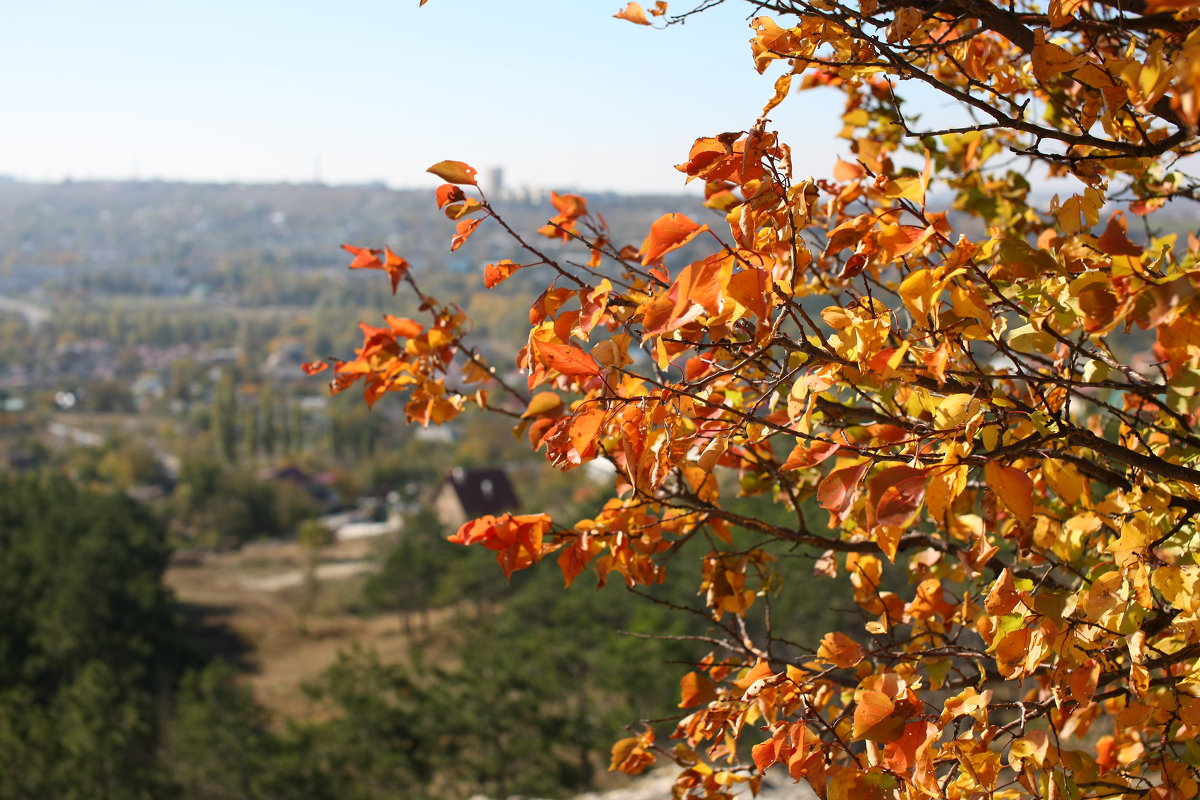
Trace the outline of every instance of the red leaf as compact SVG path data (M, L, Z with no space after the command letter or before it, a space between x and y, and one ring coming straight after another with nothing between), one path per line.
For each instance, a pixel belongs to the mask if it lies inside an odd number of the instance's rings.
M409 263L403 258L393 253L389 248L385 248L385 255L383 267L388 274L391 282L392 292L395 295L400 281L408 271L410 267Z
M660 259L666 254L685 245L701 233L708 230L708 225L699 225L685 215L674 213L664 215L652 224L648 235L641 246L642 265L647 266Z
M316 361L312 362L308 362L302 365L301 368L307 375L313 375L321 372L328 368L328 363L320 361Z
M1104 232L1098 241L1099 248L1108 255L1116 255L1137 256L1142 254L1143 249L1129 240L1127 236L1127 225L1122 212L1118 211L1110 216Z
M868 468L868 462L834 470L818 485L817 494L820 505L827 510L839 521L844 518L859 493L859 485Z
M483 220L475 219L461 220L456 227L456 233L451 239L450 253L461 247Z
M452 184L442 184L436 191L436 200L439 210L452 203L461 202L466 199L466 195L460 187Z
M924 497L926 481L926 470L902 465L898 465L884 470L872 479L870 495L875 524L884 525L905 525L918 509Z
M530 339L531 347L536 358L545 365L569 376L596 375L600 374L600 368L597 362L588 354L582 350L571 345L551 343L536 339Z
M477 171L472 167L462 162L446 160L429 167L426 171L452 184L458 184L477 185L475 178Z
M383 268L383 263L379 258L379 251L367 248L361 248L346 244L342 244L341 247L355 256L349 267L351 269L379 269Z

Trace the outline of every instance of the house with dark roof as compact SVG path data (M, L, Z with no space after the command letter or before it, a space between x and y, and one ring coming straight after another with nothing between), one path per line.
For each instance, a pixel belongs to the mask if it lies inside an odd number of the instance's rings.
M439 519L448 527L457 528L467 521L485 515L496 515L517 509L519 503L515 490L506 472L501 469L471 469L455 468L448 473L433 498L433 508Z

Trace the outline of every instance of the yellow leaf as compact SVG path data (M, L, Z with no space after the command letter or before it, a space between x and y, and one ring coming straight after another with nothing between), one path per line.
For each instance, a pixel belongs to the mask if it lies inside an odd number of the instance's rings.
M971 395L960 393L947 396L941 401L934 416L934 426L936 430L943 431L952 429L964 424L978 411L979 405Z
M1046 40L1046 35L1044 29L1037 29L1035 33L1035 39L1032 57L1032 65L1034 76L1040 81L1046 81L1066 71L1076 69L1087 63L1086 55L1072 55L1062 47Z
M435 175L448 183L457 184L477 185L475 180L476 170L472 167L462 162L446 160L437 163L427 169L427 172Z
M1042 464L1042 474L1050 488L1062 498L1066 503L1073 505L1079 502L1083 495L1084 489L1083 479L1075 465L1069 462L1052 459L1046 459Z
M917 321L924 322L926 318L936 308L935 299L936 295L940 292L940 288L931 271L927 269L920 269L913 272L904 279L900 285L899 292L901 299Z

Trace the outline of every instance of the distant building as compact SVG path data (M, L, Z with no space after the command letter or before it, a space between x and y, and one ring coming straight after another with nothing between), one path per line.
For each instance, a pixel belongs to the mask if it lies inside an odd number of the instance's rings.
M515 490L506 472L500 469L480 469L470 470L455 468L449 472L434 497L433 508L439 519L448 527L457 528L467 521L485 515L494 515L517 509L519 504Z
M280 345L267 357L262 367L263 376L278 381L296 381L303 380L304 376L301 365L311 360L311 356L307 351L304 344L300 342L288 342Z
M311 474L295 465L261 470L255 475L259 481L289 483L302 489L322 508L331 509L339 505L341 497L333 485L334 477L332 473Z
M503 169L500 167L493 167L487 171L484 183L484 189L493 200L497 200L504 199L504 186Z

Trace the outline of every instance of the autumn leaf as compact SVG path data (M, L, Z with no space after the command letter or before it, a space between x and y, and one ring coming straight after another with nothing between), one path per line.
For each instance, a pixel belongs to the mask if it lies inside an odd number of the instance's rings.
M578 348L571 345L553 343L534 338L530 340L530 345L537 359L547 366L569 376L577 376L597 375L601 372L598 363L589 355Z
M654 735L652 729L637 737L631 737L619 740L613 745L610 762L609 771L619 771L632 775L640 774L649 766L654 763L655 758L651 749L654 743Z
M348 247L355 269L383 269L416 294L409 315L366 327L353 359L333 361L333 391L360 384L368 404L398 398L408 420L430 425L475 410L517 419L516 434L559 470L595 465L559 506L588 508L586 519L501 515L465 523L451 540L492 550L505 575L554 555L567 585L588 569L645 597L697 595L708 653L681 680L670 756L679 766L676 797L723 797L760 791L764 770L784 768L825 800L1145 793L1171 800L1197 794L1187 749L1200 731L1200 701L1188 622L1200 609L1200 570L1188 553L1200 473L1195 426L1200 410L1200 243L1175 217L1198 188L1185 169L1200 119L1200 19L1196 0L1151 0L1145 9L1052 0L1038 12L994 2L937 16L926 9L856 0L834 14L814 3L776 4L751 20L751 69L772 73L747 117L724 132L700 131L677 170L704 185L705 222L657 209L640 249L622 239L631 224L625 209L613 229L582 195L549 193L553 216L528 226L551 243L532 245L518 213L467 195L476 171L458 162L441 162L435 198L456 251L488 216L499 224L473 244L499 247L481 262L489 290L523 267L537 265L489 299L475 338L467 312L418 289L418 274L390 251ZM811 164L811 141L785 140L766 117L812 89L840 96L833 128L846 160ZM853 598L862 627L782 635L784 620L808 616L841 590ZM499 312L528 287L531 297L514 302L525 387L506 377ZM660 751L650 731L617 742L610 767L636 774ZM644 26L667 14L663 3L623 3L616 17ZM912 85L949 100L935 120L912 105ZM1129 214L1145 217L1147 235L1129 232ZM814 505L829 513L825 531L810 518ZM684 247L692 263L665 263Z
M707 704L716 698L716 684L702 672L693 671L686 674L681 681L681 700L679 704L679 708L689 708Z
M533 396L526 409L520 416L524 419L551 414L557 415L563 407L563 402L561 396L555 392L543 391Z
M642 265L647 266L658 261L667 253L684 246L701 233L708 230L708 226L698 224L682 214L672 213L659 218L651 227L648 235L641 246Z
M397 317L393 315L385 315L385 320L388 324L391 333L402 338L412 338L417 336L424 330L424 326L410 319Z
M1086 706L1092 702L1099 685L1099 679L1101 675L1101 668L1099 663L1093 659L1088 658L1077 668L1071 672L1070 685L1071 696L1081 705Z
M1047 81L1066 71L1073 70L1087 63L1087 57L1083 55L1073 55L1057 44L1047 41L1045 31L1039 28L1034 31L1034 43L1032 55L1032 65L1033 73L1039 81Z
M916 513L924 497L928 470L902 465L886 468L871 480L870 497L874 513L874 521L876 525L905 526Z
M439 210L443 209L448 205L466 200L466 195L459 186L448 183L438 187L435 193L436 203Z
M881 692L868 690L857 694L851 736L855 740L889 741L900 737L903 733L904 719L893 715L896 709L893 699Z
M841 446L834 442L802 442L797 443L780 469L781 472L785 472L816 466L837 453Z
M623 19L641 25L651 25L643 8L637 2L629 2L624 10L619 11L614 17L619 19Z
M462 162L449 160L439 162L428 168L428 172L451 184L477 185L475 177L477 172L474 168ZM441 198L439 196L439 208Z
M379 251L366 248L361 248L346 244L341 245L341 247L355 256L349 267L351 269L383 269L383 263L379 257Z
M523 266L508 259L503 260L485 265L484 270L484 283L486 288L491 289L508 278L513 273Z
M1123 213L1115 212L1110 216L1104 232L1098 241L1098 245L1103 252L1109 255L1139 256L1143 252L1142 248L1130 241L1127 236L1127 225Z
M821 506L830 512L831 516L838 521L845 517L858 495L862 478L869 467L868 462L855 465L838 468L825 477L818 487L817 496Z
M456 227L456 232L451 241L450 251L453 252L463 245L470 236L480 224L482 220L476 219L460 221Z
M850 668L859 664L866 655L861 645L840 632L834 632L825 635L822 639L816 656L842 668Z
M389 277L393 295L397 292L398 286L400 282L407 273L410 268L409 263L403 258L392 252L389 247L384 249L384 257L383 268Z
M1009 510L1025 523L1031 522L1033 511L1033 482L1025 472L993 462L988 462L983 469L986 483L997 495Z

